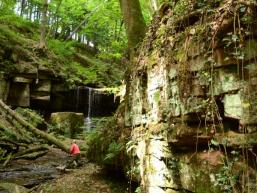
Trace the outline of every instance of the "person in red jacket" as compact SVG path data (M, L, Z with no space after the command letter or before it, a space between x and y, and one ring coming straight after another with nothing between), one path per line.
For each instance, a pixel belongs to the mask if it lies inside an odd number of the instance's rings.
M70 150L70 154L73 158L71 162L71 163L75 162L76 167L78 164L78 162L80 158L80 150L78 145L77 145L75 140L73 140L71 144Z
M77 145L75 140L73 140L70 148L70 154L74 156L80 154L80 150L78 146L79 145Z

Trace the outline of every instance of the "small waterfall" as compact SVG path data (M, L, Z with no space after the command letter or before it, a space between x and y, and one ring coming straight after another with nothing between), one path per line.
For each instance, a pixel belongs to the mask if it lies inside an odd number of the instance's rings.
M91 113L92 113L91 111L94 98L95 97L91 95L93 95L93 89L89 87L85 87L88 89L88 102L87 117L85 119L85 124L88 131L91 130Z
M92 98L92 93L93 89L89 87L88 88L88 108L87 117L90 118L91 116L91 108L93 100L91 100L95 98L93 96Z
M110 116L112 112L114 112L117 107L117 104L113 101L114 95L109 94L101 90L102 89L93 88L85 86L79 86L74 90L73 90L71 94L72 96L72 102L73 100L71 107L72 111L77 112L84 113L85 132L86 131L88 131L95 127L95 125L94 121L91 117L97 117ZM67 101L69 100L68 98Z

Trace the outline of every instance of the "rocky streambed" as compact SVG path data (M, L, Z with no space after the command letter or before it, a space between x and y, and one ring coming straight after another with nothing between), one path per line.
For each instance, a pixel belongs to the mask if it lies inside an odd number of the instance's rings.
M69 158L67 154L58 149L53 148L52 147L46 155L35 160L15 160L9 163L11 164L6 167L4 167L0 168L0 182L3 183L14 183L18 185L23 186L27 188L31 188L48 180L60 177L61 173L57 170L57 166L63 165L67 162ZM0 188L0 192L2 193L3 191L2 192Z
M128 185L127 182L122 179L115 179L110 175L103 174L100 167L93 163L86 163L82 157L83 166L76 169L65 171L56 168L61 168L68 162L70 158L67 153L55 148L50 148L49 152L45 155L35 160L14 160L5 168L0 168L0 193L20 193L35 192L33 193L42 192L47 193L54 192L56 193L66 191L64 192L96 193L100 192L105 193L125 193Z

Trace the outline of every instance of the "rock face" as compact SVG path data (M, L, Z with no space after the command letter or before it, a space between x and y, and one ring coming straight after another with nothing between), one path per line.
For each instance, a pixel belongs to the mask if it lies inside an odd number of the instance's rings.
M39 76L35 73L29 74L24 73L8 74L8 76L0 73L0 98L8 104L15 107L29 107L35 109L39 109L43 111L50 112L66 111L83 112L86 116L90 111L90 116L109 116L118 108L119 101L114 95L100 89L97 89L84 86L79 86L73 90L64 82L65 81L53 76L50 72L41 70Z
M178 10L178 6L183 6L179 0L175 8L168 5L162 7L159 14L154 20L140 49L138 56L135 60L129 82L128 82L125 118L125 126L132 128L132 140L134 156L140 159L137 166L140 170L141 182L141 191L147 193L208 192L243 192L247 189L252 193L257 192L256 177L256 171L254 167L257 142L256 134L257 130L257 89L256 85L257 71L257 55L256 23L246 22L243 18L256 18L256 4L233 1L223 1L217 4L208 3L213 12L207 12L205 7L201 7L182 17ZM233 14L242 14L239 19L240 27L233 22Z
M8 92L9 88L9 84L5 79L3 74L0 74L0 99L5 100L3 101L7 100Z
M52 113L51 116L51 123L55 126L53 130L55 132L61 134L67 135L72 138L76 134L82 133L83 130L82 127L84 123L84 117L83 113L64 112L60 112L56 113Z

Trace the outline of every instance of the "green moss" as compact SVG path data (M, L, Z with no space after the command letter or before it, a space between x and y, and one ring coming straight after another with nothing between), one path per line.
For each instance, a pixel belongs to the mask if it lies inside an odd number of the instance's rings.
M160 101L160 92L161 91L157 90L154 95L154 101L157 103L161 102Z
M149 69L151 69L155 64L156 66L157 62L158 54L157 56L158 52L156 48L155 50L152 51L148 59L148 63L147 64Z

